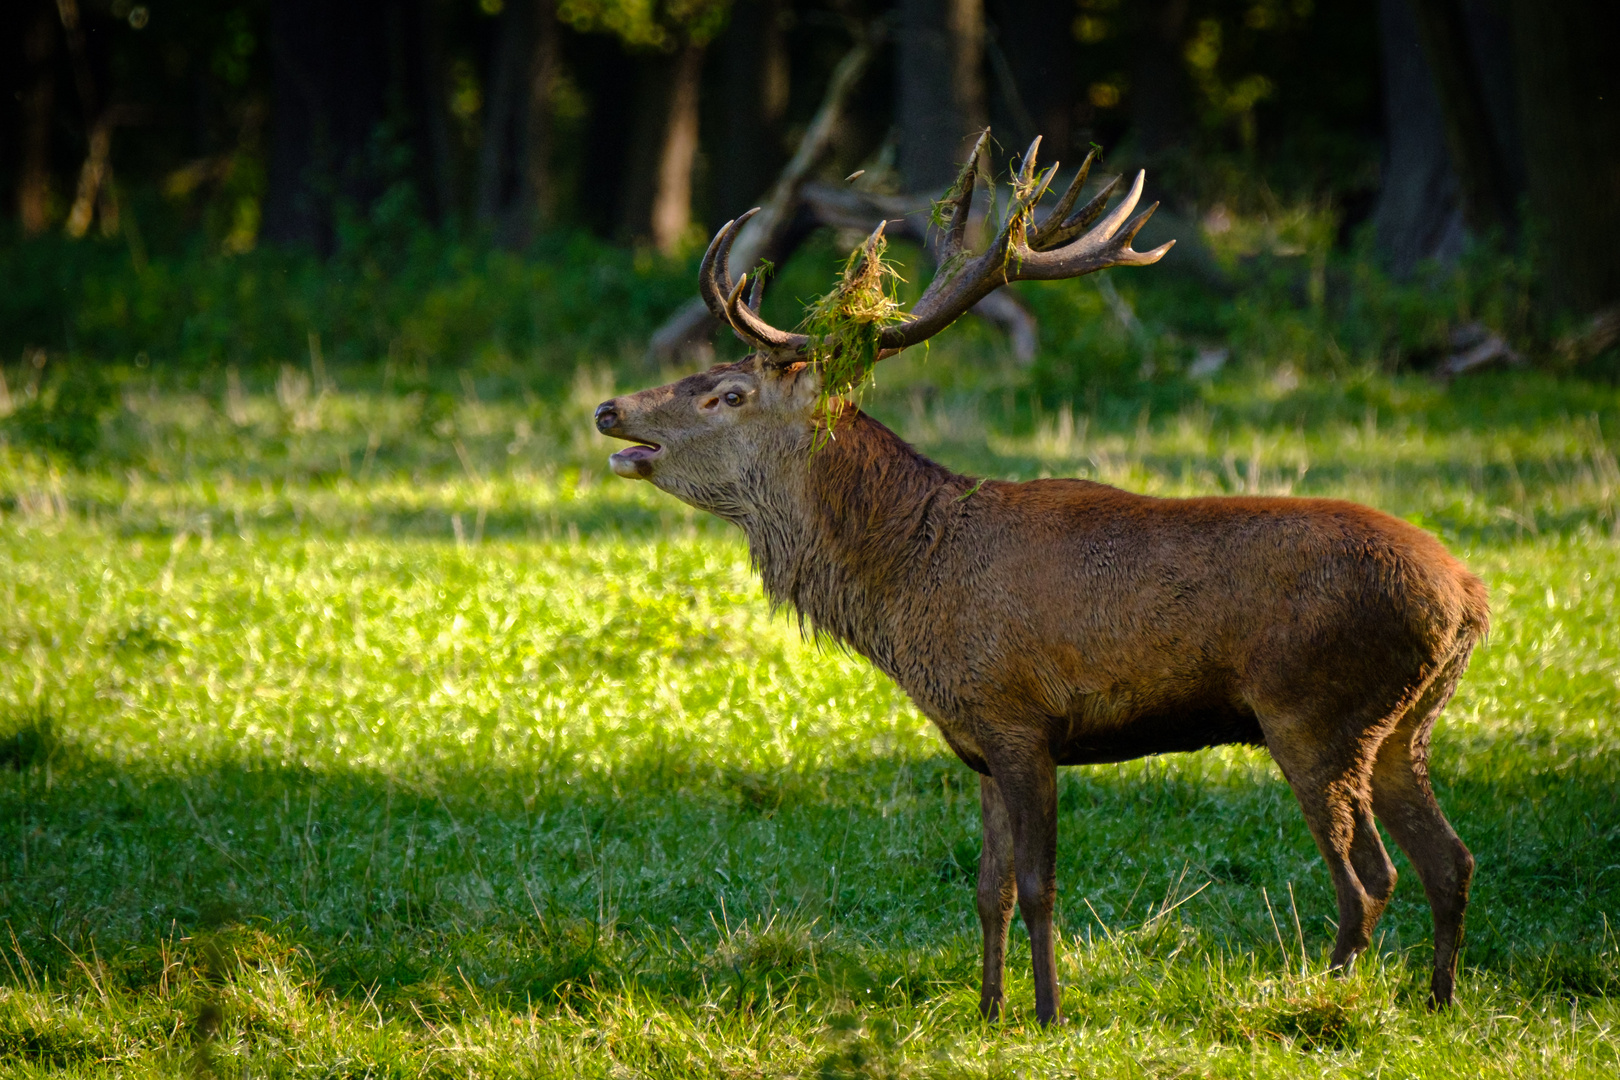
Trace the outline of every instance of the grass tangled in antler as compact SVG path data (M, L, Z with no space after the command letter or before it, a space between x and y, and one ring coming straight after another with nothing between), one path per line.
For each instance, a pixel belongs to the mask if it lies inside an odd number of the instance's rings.
M801 328L809 336L809 360L821 371L823 399L856 391L867 379L878 358L881 330L903 318L896 287L903 281L895 267L884 258L888 241L878 232L849 255L843 273L834 288L811 303Z

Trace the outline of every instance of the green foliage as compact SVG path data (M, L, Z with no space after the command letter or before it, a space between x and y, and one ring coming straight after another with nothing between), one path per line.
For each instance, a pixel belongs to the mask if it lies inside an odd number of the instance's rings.
M611 372L588 369L567 393L528 398L514 378L474 368L405 384L374 367L130 374L101 452L79 467L11 442L0 453L0 814L0 1071L138 1077L211 1067L220 1075L567 1076L1259 1076L1608 1077L1620 1066L1612 870L1620 858L1620 745L1610 718L1620 705L1618 393L1610 387L1507 372L1451 385L1363 369L1281 385L1264 365L1179 383L1180 403L1099 388L1095 407L1047 403L970 323L932 352L888 361L866 407L946 463L998 476L1081 475L1159 494L1288 491L1359 498L1432 528L1491 585L1495 626L1436 731L1433 770L1447 811L1480 859L1457 1011L1434 1017L1424 1008L1429 911L1407 863L1375 948L1346 979L1327 977L1333 890L1292 796L1263 752L1238 748L1066 771L1060 780L1059 961L1069 1025L1036 1030L1022 930L1013 928L1007 1023L977 1020L976 783L892 685L848 653L820 651L764 603L738 536L647 488L605 476L588 410L612 390Z
M654 326L691 293L692 268L624 251L575 233L551 234L520 256L473 240L462 244L425 229L388 240L358 240L330 260L265 248L229 258L200 251L152 260L144 269L134 268L120 245L49 238L0 248L0 275L16 286L0 294L0 351L13 356L25 348L41 348L126 364L145 354L166 367L261 366L308 362L310 333L316 333L330 362L391 359L399 366L479 364L544 372L564 383L578 364L616 358L625 349L637 349Z
M114 380L101 365L80 360L47 362L46 354L41 351L34 354L45 369L43 374L36 368L24 402L0 422L0 433L26 445L64 456L72 461L82 463L102 445L102 421L117 404L117 390Z
M612 32L629 46L668 49L683 41L706 45L724 28L732 0L561 0L557 8L557 17L580 32Z

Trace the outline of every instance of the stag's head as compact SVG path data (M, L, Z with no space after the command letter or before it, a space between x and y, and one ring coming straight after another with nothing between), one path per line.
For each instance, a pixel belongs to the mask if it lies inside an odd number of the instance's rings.
M700 291L711 312L755 351L740 362L719 365L671 384L612 399L597 407L595 424L602 433L635 444L610 456L610 465L619 476L647 480L693 506L733 518L757 502L774 469L801 467L809 458L817 426L834 422L845 406L824 396L825 375L838 365L840 344L831 339L777 329L759 315L764 275L757 276L749 295L747 273L733 283L728 256L739 231L757 210L723 226L708 248L700 269ZM1160 259L1174 242L1142 254L1130 244L1157 204L1132 217L1145 179L1139 171L1128 195L1103 216L1121 180L1116 177L1083 206L1075 208L1096 154L1089 155L1062 197L1037 221L1037 208L1059 166L1036 173L1037 136L1023 159L1006 216L992 242L978 256L966 257L965 244L972 200L989 131L980 138L944 204L949 216L935 254L940 270L910 312L866 335L871 360L883 359L934 336L1001 285L1018 280L1047 280L1076 277L1112 266L1152 264ZM862 249L867 266L879 259L884 226L881 222Z

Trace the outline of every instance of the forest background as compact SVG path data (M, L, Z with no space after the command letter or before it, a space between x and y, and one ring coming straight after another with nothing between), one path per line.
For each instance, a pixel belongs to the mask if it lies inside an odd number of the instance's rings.
M1219 305L1260 281L1292 291L1296 306L1340 317L1373 302L1378 318L1356 326L1358 362L1421 367L1498 335L1494 354L1567 369L1595 363L1612 342L1620 283L1620 134L1606 6L1594 0L1380 0L1375 9L1338 0L922 0L796 4L780 0L365 0L347 4L39 1L7 5L0 19L9 107L0 113L0 194L15 211L1 248L0 352L16 359L27 349L129 364L138 353L191 367L284 361L303 354L312 331L336 357L392 358L442 369L497 350L530 360L578 333L587 349L620 348L646 336L688 281L681 270L717 225L765 199L822 103L834 68L858 40L874 43L810 177L833 182L862 169L856 190L934 196L950 182L970 132L992 123L1001 169L1038 133L1045 161L1077 161L1095 143L1112 171L1148 167L1151 197L1164 202L1152 236L1176 236L1183 247L1158 276L1188 284L1179 360L1222 345ZM556 309L593 293L588 264L629 274L609 320ZM782 249L791 254L818 223L804 213ZM577 356L546 364L566 378ZM1419 284L1396 300L1385 287Z

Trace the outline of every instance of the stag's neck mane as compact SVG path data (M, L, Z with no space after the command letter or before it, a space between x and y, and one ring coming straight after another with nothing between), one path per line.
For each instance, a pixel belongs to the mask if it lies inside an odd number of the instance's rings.
M850 646L891 672L891 604L903 595L916 599L916 589L951 521L950 510L973 482L922 456L893 432L852 405L844 404L831 436L812 451L805 445L781 463L782 473L769 487L773 494L739 521L748 537L751 555L772 604L790 604L813 629Z

